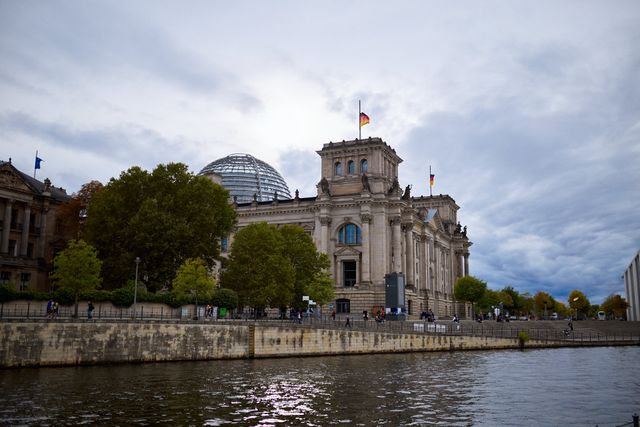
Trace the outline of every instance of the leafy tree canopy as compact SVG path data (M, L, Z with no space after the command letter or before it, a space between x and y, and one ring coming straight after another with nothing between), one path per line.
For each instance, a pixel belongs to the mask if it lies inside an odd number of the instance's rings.
M100 286L101 282L100 272L102 263L98 258L96 249L91 246L82 240L71 240L66 249L60 252L54 259L54 269L51 277L57 287L67 290L73 294L75 302L75 314L77 317L78 309L78 297L81 292L92 290Z
M568 299L568 303L571 309L586 312L590 309L590 303L588 299L585 294L578 290L573 290L569 295Z
M295 281L295 268L285 254L285 239L275 226L264 223L255 223L243 228L234 236L228 261L221 277L222 285L237 292L240 306L250 306L258 309L268 307L286 307L293 300Z
M487 283L473 276L465 276L459 278L456 282L454 288L454 295L457 300L474 303L480 301L487 289Z
M520 294L511 286L507 286L502 289L501 293L509 296L510 302L507 298L503 303L505 308L514 313L522 310L522 298Z
M88 205L93 195L104 187L100 182L95 180L88 183L83 184L79 192L73 194L72 198L61 206L58 211L57 220L62 234L66 236L72 236L76 238L82 235L82 229L86 218Z
M319 304L324 304L334 299L333 281L326 271L330 264L328 257L324 254L318 252L312 239L301 227L294 225L285 225L281 227L261 223L247 226L235 235L231 248L230 255L221 279L224 286L234 290L238 293L241 305L248 305L255 308L276 307L283 309L287 307L301 307L305 305L301 298L306 295Z
M618 294L610 294L600 306L600 310L604 311L607 315L616 317L621 317L625 316L627 309L629 305L623 297Z
M193 292L199 295L203 298L209 297L215 288L215 280L207 274L207 267L205 263L202 259L187 259L179 269L173 281L173 291L179 298Z
M150 173L138 167L133 167L114 178L101 190L93 194L89 203L85 235L86 239L96 247L103 262L103 275L106 288L122 287L135 273L135 257L141 258L139 275L146 280L148 289L155 290L170 286L178 268L189 258L201 258L208 268L212 267L215 259L219 256L219 240L228 234L235 223L235 211L228 202L228 192L207 178L189 173L186 164L173 163L165 165L159 165Z
M547 292L539 291L533 296L535 306L538 312L538 313L544 313L545 308L548 312L554 310L554 306L555 302L554 298Z
M295 275L293 299L287 305L296 306L302 306L302 296L306 295L320 304L327 303L333 299L333 280L324 272L331 264L326 254L318 252L311 236L305 232L302 227L295 225L285 225L278 229L284 240L283 254L289 261L294 269Z

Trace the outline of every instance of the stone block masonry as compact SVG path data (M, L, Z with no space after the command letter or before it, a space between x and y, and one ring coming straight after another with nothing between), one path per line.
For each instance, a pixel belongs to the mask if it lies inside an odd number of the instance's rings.
M350 354L468 350L518 349L518 339L493 337L437 335L417 333L400 333L344 329L324 329L273 324L221 322L217 323L142 322L36 321L0 321L0 367L55 366L112 363L173 361L312 356ZM544 341L530 340L525 347L549 347L591 345L611 345L616 343L589 343L562 341Z
M247 326L138 322L43 322L26 321L22 322L0 322L0 366L6 367L21 366L47 366L110 363L226 359L247 357Z

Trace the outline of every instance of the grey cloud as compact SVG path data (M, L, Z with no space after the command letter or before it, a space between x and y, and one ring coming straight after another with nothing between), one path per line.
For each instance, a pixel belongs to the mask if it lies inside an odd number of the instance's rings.
M296 189L300 190L300 197L311 197L316 196L315 186L320 181L320 158L315 152L308 150L291 150L280 155L278 162L280 166L279 171L287 183L293 197Z
M117 127L105 129L93 129L85 130L77 129L58 123L45 122L21 112L14 112L0 115L0 128L10 131L22 133L36 139L42 139L60 148L71 149L77 152L87 152L96 154L103 157L136 164L136 163L155 164L163 161L160 153L153 147L164 147L169 150L177 145L174 141L168 140L152 130L132 125L124 125Z
M475 243L472 249L472 270L496 288L511 284L523 292L547 291L558 297L564 297L573 289L590 289L593 302L599 302L610 293L623 291L618 277L624 269L628 257L640 247L640 190L637 184L640 180L640 153L629 141L640 141L640 131L631 118L637 111L629 111L613 125L599 117L603 109L598 102L578 115L562 114L538 118L523 114L505 99L500 109L477 111L467 115L439 114L427 117L423 127L414 131L403 151L425 155L407 157L403 169L408 170L425 170L425 161L437 164L436 177L437 188L444 188L461 204L460 218L463 223L470 219L469 236ZM619 109L615 101L610 108Z
M7 26L1 31L0 53L5 57L2 68L11 69L12 73L18 75L22 72L36 73L47 80L52 79L70 82L78 68L85 73L99 75L113 73L117 70L136 69L139 78L150 77L159 79L195 94L225 93L230 95L230 103L240 109L257 108L261 103L247 90L243 89L232 73L200 60L190 46L179 45L164 29L136 19L126 12L126 8L119 9L111 3L83 2L44 2L35 7L13 4L5 9L5 17L0 21ZM224 43L223 39L214 42Z

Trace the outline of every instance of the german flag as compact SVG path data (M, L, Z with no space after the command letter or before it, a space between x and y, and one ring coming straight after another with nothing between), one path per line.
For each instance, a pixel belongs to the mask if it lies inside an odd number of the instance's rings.
M430 174L430 187L433 187L434 186L435 176L434 174Z
M362 112L361 111L359 120L360 126L361 127L369 123L370 119L369 120L369 116Z

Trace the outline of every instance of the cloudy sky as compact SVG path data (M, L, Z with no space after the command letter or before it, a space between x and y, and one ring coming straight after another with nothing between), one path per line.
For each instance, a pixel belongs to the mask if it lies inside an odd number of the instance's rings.
M321 161L315 152L323 143L357 137L358 99L372 122L363 128L363 137L380 136L401 155L400 185L413 184L412 194L428 194L428 165L436 175L435 193L450 194L461 207L459 217L473 242L470 270L496 290L510 284L521 292L546 291L564 301L571 289L582 289L595 304L611 293L624 291L621 276L640 246L640 3L636 1L458 1L339 1L317 2L283 1L37 1L0 0L0 158L31 174L36 150L44 161L37 175L72 193L93 179L105 182L135 164L150 170L159 163L184 162L196 173L209 162L234 152L249 153L277 167L292 190L299 189L302 196L314 196Z

